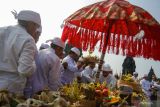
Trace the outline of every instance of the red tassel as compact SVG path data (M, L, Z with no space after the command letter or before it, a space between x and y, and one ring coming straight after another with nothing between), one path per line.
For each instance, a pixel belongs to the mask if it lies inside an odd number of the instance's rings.
M114 54L118 55L119 53L120 40L120 34L117 34L116 37L115 41L116 53Z
M63 33L62 32L61 40L65 42L68 38L68 34L67 34L69 30L67 26L64 26Z

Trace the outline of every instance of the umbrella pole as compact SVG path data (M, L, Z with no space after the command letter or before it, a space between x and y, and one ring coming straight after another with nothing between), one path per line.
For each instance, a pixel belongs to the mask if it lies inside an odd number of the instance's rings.
M98 70L96 74L96 78L95 82L99 82L99 78L102 66L104 62L105 53L102 53L100 59L98 67Z
M94 81L99 82L99 78L102 66L104 62L104 59L106 52L107 51L103 52L102 52L99 63L98 68L98 70L96 74L96 80ZM109 40L110 35L110 31L112 27L114 20L112 20L109 25L106 38L106 44L104 44L104 48L105 46L107 49L107 45Z
M94 81L99 82L99 77L103 63L104 61L105 53L102 53L100 59L98 67L98 70L96 74L96 80Z

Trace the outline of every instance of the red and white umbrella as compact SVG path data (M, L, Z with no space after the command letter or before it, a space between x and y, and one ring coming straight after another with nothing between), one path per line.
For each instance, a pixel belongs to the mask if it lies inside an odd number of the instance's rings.
M152 15L140 7L131 4L127 1L123 0L106 0L104 1L95 3L91 5L82 8L77 11L64 20L64 25L63 32L61 38L64 41L68 41L68 44L72 44L71 45L82 49L85 51L87 50L94 51L96 45L98 41L100 42L99 51L102 52L101 59L102 60L103 60L106 52L108 53L119 54L126 56L139 57L141 56L148 59L150 58L156 60L160 60L160 25L152 16Z

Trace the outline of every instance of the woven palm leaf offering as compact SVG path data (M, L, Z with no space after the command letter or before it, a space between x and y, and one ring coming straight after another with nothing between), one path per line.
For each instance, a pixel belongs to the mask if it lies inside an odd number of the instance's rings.
M69 107L69 104L64 98L60 97L60 95L58 91L51 91L47 89L49 88L47 88L35 94L33 98L29 98L22 103L20 103L15 107Z
M73 107L96 107L96 96L100 96L95 94L99 94L100 93L96 93L96 89L101 85L96 83L91 83L87 84L85 83L81 83L80 85L81 91L85 97L84 98L80 100L75 102L74 104L73 102Z
M8 90L4 89L2 90L0 90L0 107L17 107L18 104L25 101L26 100L24 96L12 93L11 94Z
M117 84L120 91L120 94L123 96L127 96L128 94L128 98L126 99L128 102L134 104L136 107L140 104L138 103L145 102L148 100L146 96L142 90L141 86L140 86L139 82L135 81L132 77L133 76L129 74L127 75L122 75L121 79L117 81L119 82Z
M30 98L28 99L24 102L23 103L19 103L16 107L51 107L54 105L52 104L48 104L43 101L38 100Z
M133 91L137 92L141 92L142 90L140 84L133 79L131 74L126 74L128 75L122 75L120 79L119 81L118 79L118 84L117 82L118 87L125 85L129 85L128 86L133 88Z
M46 103L51 103L59 96L60 96L59 92L55 91L51 91L47 88L45 88L45 89L37 93L33 96L34 99L42 101Z
M60 93L57 91L52 91L47 88L45 88L45 89L41 91L36 93L33 97L34 98L29 98L23 102L18 104L16 107L60 107L58 106L62 107L60 106L64 107L68 107L69 105L69 103L64 99L60 97Z
M0 90L0 107L2 106L6 106L6 107L10 105L10 99L9 92L6 90Z
M95 91L96 94L95 95L97 103L101 103L104 107L106 106L107 107L110 105L113 105L119 102L120 100L119 94L118 94L116 90L115 91L111 91L108 87L105 86L107 86L106 82L104 82L101 84L97 83L97 85Z
M90 54L86 56L84 56L83 60L84 58L84 62L86 66L90 64L91 63L98 63L99 62L99 58L96 56Z
M144 104L145 105L147 101L148 103L149 101L149 100L145 94L144 93L144 92L139 93L135 92L132 93L132 97L131 101L132 99L132 104L137 107L141 107L142 106L139 106ZM143 107L147 107L148 106L143 106Z
M95 107L96 102L95 101L95 93L96 85L93 83L86 84L84 83L80 83L82 84L77 83L76 79L72 84L63 86L60 90L61 96L62 97L66 99L66 100L70 102L71 106L72 107Z
M75 79L72 84L68 85L63 85L65 86L61 87L60 91L59 89L60 95L61 97L65 98L65 100L69 101L71 104L77 101L81 100L85 98L85 96L81 90L82 90L80 85L79 84Z
M93 83L86 84L82 83L81 85L81 89L85 96L85 99L88 100L95 100L95 91L96 85Z

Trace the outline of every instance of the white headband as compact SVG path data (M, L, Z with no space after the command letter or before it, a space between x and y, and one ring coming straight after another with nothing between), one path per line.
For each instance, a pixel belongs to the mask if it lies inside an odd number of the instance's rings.
M15 11L11 11L15 18L16 19L20 20L31 21L39 25L40 27L41 25L41 21L40 14L36 12L29 10L24 10L20 11L17 15L17 12L14 10Z

